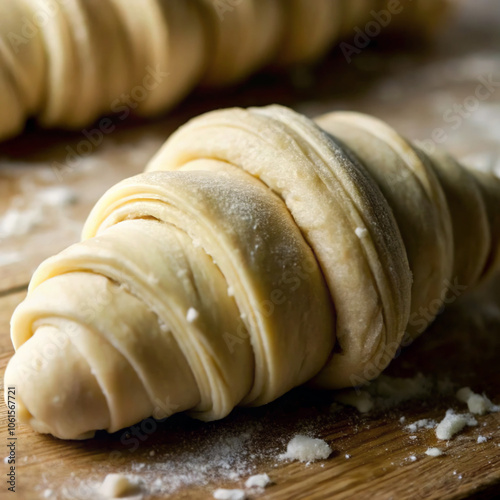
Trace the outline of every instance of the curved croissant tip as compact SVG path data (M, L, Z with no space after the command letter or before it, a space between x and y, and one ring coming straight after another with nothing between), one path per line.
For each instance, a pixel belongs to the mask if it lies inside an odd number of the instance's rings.
M47 345L53 327L40 327L34 336L20 346L7 365L4 378L5 387L16 387L16 415L20 423L28 424L39 433L49 433L61 439L84 439L92 437L97 429L106 429L109 425L109 412L106 401L98 384L88 365L69 341L59 347L49 359L42 358L36 353L45 352L41 349Z
M16 412L16 416L19 423L31 426L34 431L43 434L51 434L56 437L62 439L72 439L79 440L88 439L94 437L96 431L90 431L79 434L71 435L69 438L64 435L57 435L51 426L38 419L31 414L21 398L16 396L16 404L15 408ZM7 396L4 397L7 401Z

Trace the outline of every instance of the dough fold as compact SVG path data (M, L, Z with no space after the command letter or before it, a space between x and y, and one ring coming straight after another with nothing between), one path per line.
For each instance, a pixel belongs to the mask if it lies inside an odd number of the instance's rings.
M474 287L500 267L500 180L494 176L466 169L443 152L429 157L379 120L357 113L336 112L312 120L279 105L260 108L218 110L193 119L174 133L151 161L145 173L120 182L103 195L87 219L81 241L42 263L33 275L26 299L16 308L10 326L16 353L7 366L4 386L17 386L19 418L39 431L67 439L85 439L101 428L113 432L150 416L160 419L184 410L205 421L223 418L237 405L264 405L292 388L308 382L319 388L338 388L363 384L380 374L396 354L402 342L420 335L446 301L448 294Z

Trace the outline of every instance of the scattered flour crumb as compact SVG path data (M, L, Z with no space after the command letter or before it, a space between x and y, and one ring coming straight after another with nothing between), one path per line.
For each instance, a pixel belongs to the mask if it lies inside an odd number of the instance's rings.
M220 488L214 492L213 497L217 500L246 500L247 496L244 490L238 489L224 489Z
M401 418L400 416L399 422L402 424L405 422L406 418L407 417L403 416Z
M360 413L366 413L372 410L374 406L374 402L371 396L367 391L361 390L351 390L344 392L340 393L336 396L336 400L341 403L348 406L352 406L356 408Z
M153 457L154 455L155 457L155 452L156 451L152 450L149 452L149 456Z
M410 438L408 439L415 440L417 439L417 436L415 435L413 435L408 437Z
M245 485L246 488L252 488L256 487L260 488L264 488L270 484L271 480L269 476L265 473L261 474L257 474L250 477L246 480Z
M483 415L488 412L496 412L500 411L500 406L494 405L484 394L482 395L475 393L468 387L463 387L457 391L456 396L459 401L466 403L470 412L474 414Z
M413 423L406 426L405 429L406 430L410 432L416 432L417 430L424 429L431 429L435 427L436 427L437 423L435 420L429 419L420 419L420 420L413 422Z
M430 447L432 448L428 448L425 452L426 455L433 457L437 457L443 455L443 451L440 449L436 447Z
M283 459L298 460L302 462L311 462L322 459L326 459L331 455L332 450L328 444L324 440L310 437L303 435L297 435L288 442L286 453L283 454L278 458Z
M368 232L366 228L357 227L355 230L355 233L358 238L362 238L366 236L367 232Z
M461 431L466 426L474 426L478 425L477 421L471 414L456 414L452 409L448 409L444 418L438 425L435 432L438 439L443 440L449 440L457 433Z
M105 478L98 491L100 495L106 498L114 498L129 497L133 495L137 495L140 491L138 482L134 479L121 474L109 473Z
M352 458L351 457L351 455L349 454L345 454L345 458L348 459Z
M10 456L6 456L3 460L4 463L8 463Z
M187 269L181 269L176 272L177 279L178 278L180 279L187 275Z
M149 285L154 286L158 284L159 282L159 278L152 273L150 273L147 277L147 281Z
M408 457L408 460L412 462L415 462L417 459L418 458L414 455L412 455Z
M195 308L191 307L190 307L187 312L186 317L187 321L191 323L195 321L199 317L199 313L198 312Z
M234 296L234 288L231 286L229 286L227 290L228 296Z
M52 489L45 489L43 492L43 497L46 498L52 498L54 493Z
M480 444L485 443L488 439L487 437L480 435L477 439L477 443Z

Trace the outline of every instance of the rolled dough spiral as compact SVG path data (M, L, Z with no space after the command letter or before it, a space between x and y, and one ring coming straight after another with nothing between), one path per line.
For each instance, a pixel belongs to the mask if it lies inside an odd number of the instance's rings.
M42 126L79 129L88 125L103 114L120 113L125 109L144 116L157 114L173 106L197 85L218 86L239 82L264 66L312 62L322 56L342 37L355 37L354 26L364 26L374 6L370 0L51 0L2 0L0 6L0 141L20 133L28 117L34 117ZM444 0L415 0L404 5L403 10L392 16L386 30L403 25L413 25L416 31L440 22ZM387 1L377 2L377 9L386 9Z
M193 119L173 134L147 167L147 172L115 185L97 203L84 226L83 240L42 263L32 277L27 297L17 308L10 322L15 353L6 370L5 386L17 385L18 416L37 430L63 438L86 438L100 428L112 432L151 416L159 418L184 410L205 421L224 417L237 405L263 405L306 381L323 388L337 388L361 384L377 376L395 355L407 331L412 338L420 334L442 306L450 286L470 288L497 268L500 260L500 179L467 169L445 154L429 157L379 120L359 113L337 112L317 118L316 123L286 107L272 106L261 108L218 110Z

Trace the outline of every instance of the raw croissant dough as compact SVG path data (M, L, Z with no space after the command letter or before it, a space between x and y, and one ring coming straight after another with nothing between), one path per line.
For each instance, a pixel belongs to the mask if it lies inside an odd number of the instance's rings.
M83 240L41 264L31 280L28 296L12 315L12 338L16 351L5 372L5 386L17 385L19 417L37 430L63 438L86 438L101 428L112 432L150 416L161 418L186 409L202 420L223 418L237 404L261 405L310 380L318 387L333 388L357 385L377 376L395 355L406 330L416 337L439 310L452 283L469 288L497 268L500 258L500 179L475 171L467 171L447 155L428 157L379 120L356 113L331 113L312 121L287 108L274 107L219 110L195 118L172 135L147 168L148 172L116 184L98 202L84 225Z
M153 115L171 107L200 83L206 85L226 85L240 81L264 66L311 62L325 54L340 37L353 38L355 25L364 27L374 4L369 0L51 0L1 0L0 8L0 141L21 132L27 118L33 116L45 127L81 128L92 123L98 116L127 109L141 115ZM440 22L444 0L408 0L400 13L394 15L385 30L412 25L416 31ZM385 0L377 4L377 11L387 8Z

